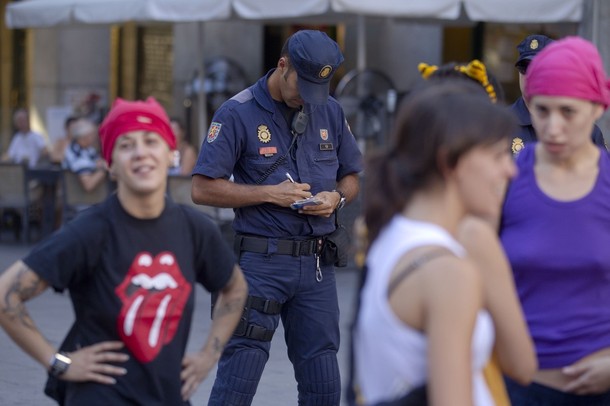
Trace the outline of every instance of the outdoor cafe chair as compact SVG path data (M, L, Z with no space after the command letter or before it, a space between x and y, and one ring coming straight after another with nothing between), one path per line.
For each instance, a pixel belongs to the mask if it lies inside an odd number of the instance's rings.
M78 174L66 169L62 170L62 224L66 223L75 217L81 211L92 205L96 204L102 201L108 196L110 188L110 182L108 178L105 182L100 182L94 189L88 192L84 189L80 181Z
M30 182L28 174L28 169L25 164L11 163L0 163L0 208L5 214L8 209L14 210L20 215L21 221L16 221L14 227L21 227L15 231L15 235L23 237L24 242L30 242L30 227L33 219L32 216L36 209L40 209L40 201L42 194L42 190L37 182Z

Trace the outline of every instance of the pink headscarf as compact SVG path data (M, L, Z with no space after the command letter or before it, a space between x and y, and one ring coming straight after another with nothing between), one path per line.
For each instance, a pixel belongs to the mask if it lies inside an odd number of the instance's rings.
M102 155L109 165L112 163L112 153L115 143L119 136L131 131L142 130L154 132L160 135L173 151L176 147L176 140L170 125L169 119L164 109L153 97L149 97L146 101L127 101L118 97L113 104L111 109L100 126L99 131L101 145Z
M532 61L527 70L525 89L525 96L528 100L537 95L570 97L600 103L606 110L610 102L610 83L606 78L602 60L598 51L592 43L582 38L572 36L554 42L545 47Z

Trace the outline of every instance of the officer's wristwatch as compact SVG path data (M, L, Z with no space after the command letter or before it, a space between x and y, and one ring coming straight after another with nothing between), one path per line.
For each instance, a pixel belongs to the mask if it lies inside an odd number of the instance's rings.
M342 191L338 190L333 190L333 192L335 192L339 194L340 195L340 199L339 202L336 207L335 210L339 210L343 208L344 207L346 203L346 199L345 195Z
M65 352L59 352L54 355L50 363L49 374L55 377L59 377L66 372L71 364L71 360Z

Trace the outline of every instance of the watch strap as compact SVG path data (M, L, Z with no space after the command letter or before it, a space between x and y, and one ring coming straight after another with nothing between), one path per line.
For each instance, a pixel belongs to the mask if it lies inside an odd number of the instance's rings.
M336 207L335 210L339 210L343 208L344 207L346 203L346 199L345 195L341 190L337 189L333 190L333 192L335 192L339 194L340 195L340 199L339 202Z
M55 377L59 377L65 373L71 364L71 360L66 352L59 352L54 355L50 363L49 374Z

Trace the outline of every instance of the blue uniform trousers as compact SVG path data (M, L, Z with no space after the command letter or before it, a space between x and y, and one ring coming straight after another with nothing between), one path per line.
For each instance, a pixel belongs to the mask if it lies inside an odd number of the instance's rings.
M267 315L251 309L248 316L249 322L272 330L276 329L281 318L284 327L288 356L294 367L294 374L297 384L299 405L339 405L341 389L337 353L339 345L339 311L334 270L333 266L322 266L322 281L316 281L316 261L314 255L306 256L272 255L247 252L242 252L240 263L248 283L250 295L275 300L283 304L280 315ZM250 405L269 355L270 343L233 335L219 362L217 375L209 401L209 405Z

